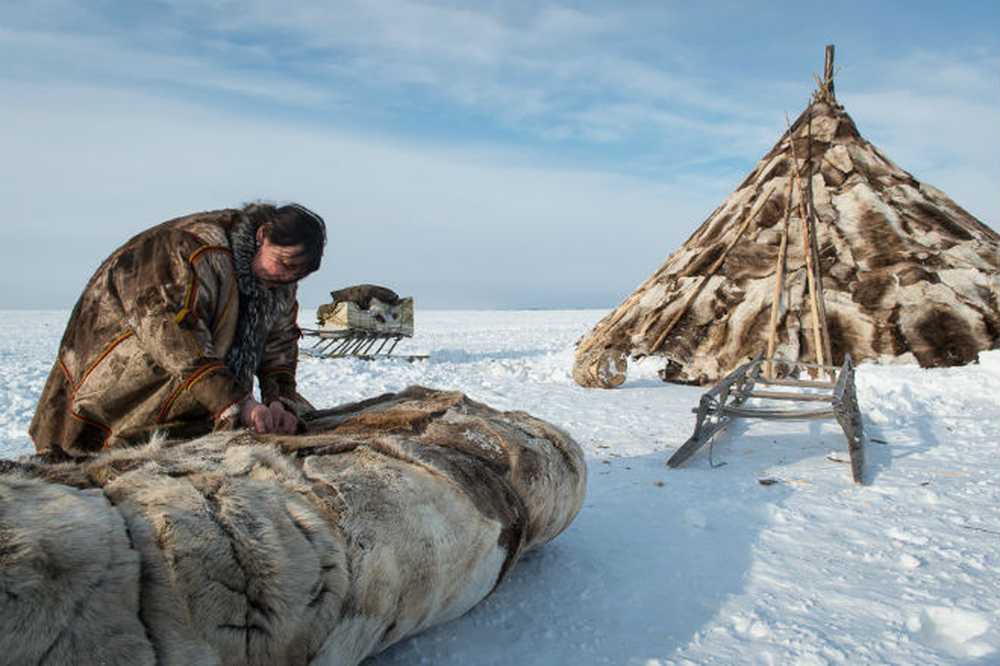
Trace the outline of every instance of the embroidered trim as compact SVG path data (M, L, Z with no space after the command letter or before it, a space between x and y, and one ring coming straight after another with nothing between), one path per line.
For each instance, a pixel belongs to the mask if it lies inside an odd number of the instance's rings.
M108 344L108 345L96 359L88 367L82 375L76 387L78 389L83 385L88 377L96 368L119 344L133 335L133 330L127 329L122 333ZM76 390L73 391L75 397Z
M101 429L105 434L101 444L101 449L105 448L112 433L111 427L96 420L89 419L75 412L73 408L76 394L89 376L96 368L119 344L133 335L131 330L127 329L108 344L102 352L88 367L82 375L79 382L74 385L67 369L61 358L57 359L63 371L72 390L67 401L67 411L71 417L86 424Z
M71 389L71 394L75 393L76 386L68 369L61 357L57 358L57 362L63 373L65 379L67 383Z
M187 316L194 308L198 287L198 280L197 276L194 276L185 298L185 304L175 317L175 322L178 324L182 323Z
M232 255L232 250L228 247L220 245L207 245L198 249L191 254L188 259L188 262L192 264L203 254L210 251L218 251Z
M197 274L195 274L188 289L185 299L183 308L176 315L175 320L177 324L182 323L189 313L194 310L196 302L199 281ZM221 252L226 253L232 256L232 251L225 246L211 245L200 247L189 256L187 261L191 265L193 272L195 262L204 254L208 252Z
M101 449L105 449L112 433L111 427L97 421L89 419L80 415L73 411L71 403L67 410L71 417L88 425L101 429L104 433L104 437L101 442L100 447Z
M183 386L183 390L188 390L191 388L207 374L211 371L221 368L224 364L221 362L216 362L204 366L193 374L192 375Z
M223 362L212 362L201 367L196 370L182 383L175 389L161 408L158 418L158 423L164 423L174 403L181 393L189 389L204 377L214 371L224 367Z
M225 304L222 311L217 318L212 332L215 339L234 301L238 301L238 289L234 280L229 290Z

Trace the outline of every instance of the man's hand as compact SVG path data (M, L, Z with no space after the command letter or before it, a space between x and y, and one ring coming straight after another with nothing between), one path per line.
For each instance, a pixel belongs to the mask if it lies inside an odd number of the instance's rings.
M288 411L280 401L271 401L269 408L272 416L273 424L273 432L284 434L295 434L298 427L298 419L294 414Z
M240 418L242 424L258 433L294 434L297 429L298 421L295 415L287 411L280 401L272 401L270 406L266 406L249 397L241 407Z

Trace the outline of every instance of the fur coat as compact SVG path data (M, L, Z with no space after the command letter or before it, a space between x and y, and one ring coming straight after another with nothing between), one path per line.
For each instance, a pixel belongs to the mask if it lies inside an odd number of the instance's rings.
M39 453L78 456L123 444L146 441L155 430L174 436L193 436L236 424L239 404L251 391L252 374L238 377L226 356L234 344L259 339L256 353L230 355L255 361L264 401L296 399L295 374L298 350L296 286L292 284L268 291L268 315L252 318L260 331L241 331L241 292L234 255L234 238L248 237L252 246L254 222L243 210L224 210L191 215L160 224L132 238L105 260L88 283L72 313L29 431ZM250 216L266 214L266 206L248 206Z

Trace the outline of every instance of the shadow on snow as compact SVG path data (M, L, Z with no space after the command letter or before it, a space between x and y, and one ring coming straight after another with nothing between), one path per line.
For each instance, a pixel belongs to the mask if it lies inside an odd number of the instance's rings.
M782 487L762 488L753 477L727 479L726 492L710 492L720 479L713 470L670 471L664 466L665 457L660 453L628 458L617 458L607 464L589 459L590 479L587 501L573 525L553 542L525 556L500 589L465 616L392 647L365 663L369 666L421 663L446 664L527 664L584 663L644 664L650 659L665 658L688 645L702 626L716 616L726 599L742 591L751 559L751 548L768 522L768 506L780 502L791 490Z

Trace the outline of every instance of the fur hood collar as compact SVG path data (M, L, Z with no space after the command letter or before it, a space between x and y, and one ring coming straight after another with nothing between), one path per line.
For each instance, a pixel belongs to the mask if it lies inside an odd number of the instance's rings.
M290 289L284 286L273 289L264 288L253 273L252 264L258 249L256 233L262 221L260 213L255 206L245 212L241 212L236 223L229 231L229 239L233 254L239 294L239 311L237 328L233 343L225 359L226 365L245 389L250 390L253 385L253 377L260 364L267 336L287 303Z

